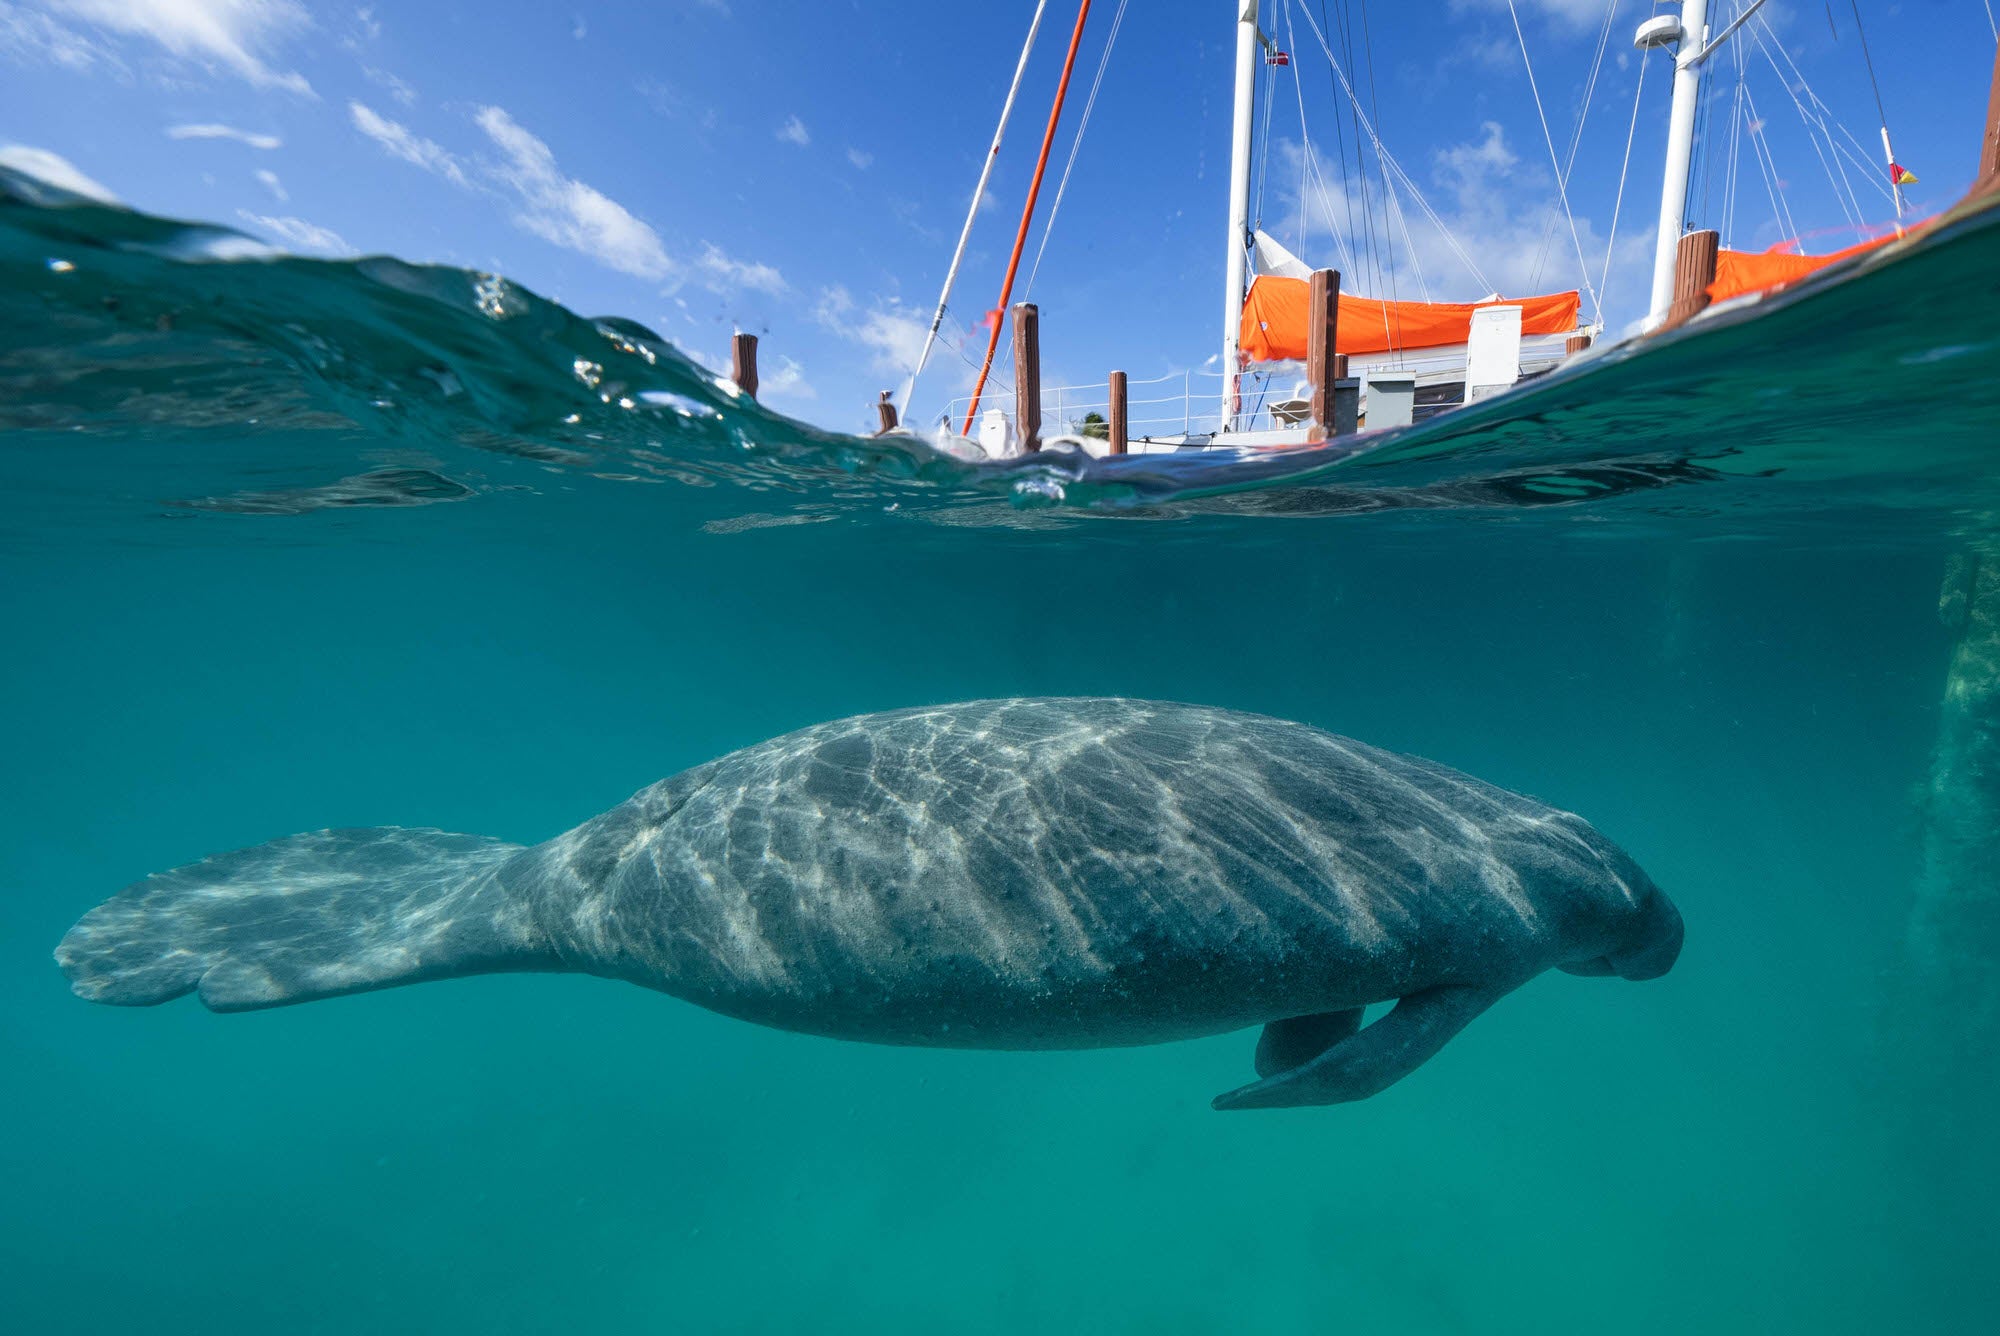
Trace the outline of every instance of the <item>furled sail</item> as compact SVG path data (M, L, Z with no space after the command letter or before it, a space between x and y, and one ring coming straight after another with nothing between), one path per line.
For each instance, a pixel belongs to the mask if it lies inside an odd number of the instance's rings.
M1335 340L1337 353L1359 354L1461 345L1468 343L1473 312L1483 306L1516 305L1522 307L1522 335L1564 334L1576 330L1580 304L1578 290L1564 293L1471 303L1392 302L1341 294ZM1250 362L1301 360L1307 357L1309 281L1267 273L1256 276L1243 303L1240 346Z
M1770 290L1799 280L1824 267L1874 249L1894 239L1891 233L1827 255L1811 256L1777 250L1755 253L1723 249L1718 252L1715 280L1706 289L1711 302L1719 302L1746 294Z

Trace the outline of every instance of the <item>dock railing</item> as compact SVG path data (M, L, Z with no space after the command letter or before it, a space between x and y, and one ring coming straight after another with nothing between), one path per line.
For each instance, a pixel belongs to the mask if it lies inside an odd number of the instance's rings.
M1149 379L1130 378L1127 382L1127 432L1132 440L1206 433L1220 415L1221 373L1188 368ZM1104 382L1041 386L1043 436L1085 435L1085 416L1095 411L1108 427L1112 405L1110 380ZM962 424L972 401L968 395L951 401L932 418L949 423L954 431ZM981 400L988 407L1005 406L1006 399L989 394ZM979 423L972 423L975 436Z

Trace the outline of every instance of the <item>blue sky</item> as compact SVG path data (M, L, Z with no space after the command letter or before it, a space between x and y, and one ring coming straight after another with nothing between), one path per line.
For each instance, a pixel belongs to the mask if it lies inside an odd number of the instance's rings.
M653 0L646 4L277 0L0 0L0 153L13 163L61 161L130 204L157 213L222 222L305 254L385 253L502 272L587 314L625 314L718 366L734 327L763 335L764 398L778 409L842 430L872 426L874 392L900 384L935 299L1034 1ZM1641 90L1630 33L1655 7L1640 0L1379 0L1264 0L1263 25L1294 58L1272 74L1274 110L1260 194L1263 225L1311 261L1342 267L1349 290L1445 300L1592 285L1614 332L1641 313L1649 273L1669 75L1657 54ZM1115 366L1140 379L1203 364L1219 342L1233 10L1231 0L1137 0L1127 6L1077 164L1031 295L1042 307L1046 383L1099 381ZM1795 232L1820 251L1854 240L1853 220L1888 222L1875 108L1849 2L1773 0L1743 46L1746 76L1719 57L1690 223L1729 226L1725 243L1756 250ZM1994 59L1988 0L1860 4L1900 160L1922 179L1909 193L1917 213L1948 206L1971 179ZM994 301L1075 12L1074 0L1053 0L938 353L919 390L914 417L929 418L969 380L984 332L966 333ZM1046 216L1120 4L1096 0L1040 209ZM1356 166L1357 124L1311 29L1319 22L1396 166L1392 210L1372 151ZM1587 87L1591 99L1567 189L1573 239L1513 24L1516 12L1558 155L1566 157ZM1838 153L1802 125L1800 77L1837 121ZM1636 91L1641 95L1623 204L1616 202ZM1589 81L1607 10L1612 11L1604 62Z

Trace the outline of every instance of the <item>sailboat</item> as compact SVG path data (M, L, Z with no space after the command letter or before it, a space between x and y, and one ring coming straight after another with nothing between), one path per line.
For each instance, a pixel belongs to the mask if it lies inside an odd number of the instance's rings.
M1396 427L1498 394L1586 352L1605 333L1601 319L1583 323L1579 290L1457 303L1369 298L1342 290L1338 274L1314 270L1250 221L1259 71L1289 64L1292 56L1260 24L1260 0L1229 0L1235 51L1218 399L1211 411L1197 408L1193 372L1180 373L1179 429L1172 425L1174 386L1142 402L1168 405L1163 426L1157 410L1144 431L1127 430L1123 377L1105 387L1113 429L1055 435L1091 453L1149 453L1213 447L1261 448L1303 446L1348 432ZM1766 0L1748 0L1718 32L1709 24L1709 0L1682 0L1679 13L1648 17L1632 37L1643 58L1665 51L1673 62L1673 81L1649 306L1636 338L1675 326L1714 301L1749 300L1900 235L1904 184L1914 178L1896 163L1885 122L1881 135L1899 223L1894 231L1828 257L1750 255L1697 246L1687 259L1686 210L1704 73L1717 53L1756 16ZM1083 0L997 309L990 313L987 355L974 393L938 418L937 442L954 453L1002 456L1039 448L1042 389L1034 367L1019 377L1030 388L1014 414L982 397L1091 3ZM1039 0L921 355L900 399L904 411L939 335L970 235L1048 4ZM1306 8L1304 17L1387 171L1391 164L1327 38ZM1056 387L1059 422L1090 406L1087 387ZM1304 362L1305 376L1290 393L1276 393L1271 372ZM1015 311L1017 346L1022 342L1022 314Z

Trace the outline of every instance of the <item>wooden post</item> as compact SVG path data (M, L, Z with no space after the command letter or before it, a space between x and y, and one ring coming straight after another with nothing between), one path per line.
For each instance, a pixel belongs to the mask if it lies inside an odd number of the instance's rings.
M1565 352L1567 356L1573 356L1589 349L1592 345L1592 336L1580 333L1571 335L1566 339Z
M1335 382L1341 370L1336 345L1340 275L1336 270L1314 270L1310 280L1307 320L1308 342L1308 380L1311 398L1311 424L1320 439L1335 432Z
M1334 379L1343 380L1350 378L1349 363L1349 355L1336 353L1334 357Z
M759 384L756 361L758 336L739 332L734 335L732 341L732 379L742 393L754 401Z
M1022 453L1031 453L1040 451L1039 429L1041 424L1038 309L1033 303L1015 304L1013 311L1014 338L1015 424Z
M1685 323L1709 304L1706 288L1715 280L1720 234L1712 229L1687 233L1680 238L1676 261L1674 299L1660 328L1661 332L1673 329Z
M2000 49L1997 49L1978 179L1971 193L1977 195L2000 190Z
M1127 405L1128 377L1124 371L1112 371L1109 378L1108 437L1108 454L1123 455L1128 452L1128 428Z
M877 408L880 425L877 435L889 433L898 427L898 414L892 399L892 390L881 391Z

